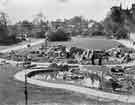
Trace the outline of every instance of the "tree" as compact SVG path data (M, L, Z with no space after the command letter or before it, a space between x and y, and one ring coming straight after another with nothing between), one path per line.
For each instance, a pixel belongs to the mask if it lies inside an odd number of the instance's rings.
M32 23L26 20L25 20L21 22L21 27L27 29L25 30L31 31L32 29Z
M106 32L108 36L112 36L118 39L122 38L126 39L125 38L127 39L128 38L128 34L131 29L131 28L129 27L133 25L129 23L131 23L130 20L129 18L128 20L128 16L130 16L125 14L129 12L124 13L126 12L122 11L123 10L117 10L115 11L113 11L110 16L109 14L104 20L103 23L105 31ZM127 23L126 24L124 20L126 19L128 22L128 26ZM121 14L123 13L124 15Z
M16 33L16 28L12 25L7 24L9 23L9 20L7 14L3 12L0 12L0 44L2 44L6 45L16 43L21 41L16 38L17 34Z
M74 23L81 23L83 19L81 16L76 16L74 17L70 20Z
M8 36L8 29L7 25L8 21L7 14L3 12L0 12L0 40L5 40Z
M122 11L121 9L113 9L115 10L111 12L110 16L114 22L116 22L120 24L123 22ZM121 8L121 7L120 6L120 8Z
M3 25L7 25L8 23L8 15L6 13L2 12L0 12L0 24Z
M27 20L22 20L24 21L20 21L13 26L16 26L16 30L17 30L19 34L28 34L28 36L31 32L33 28L33 26L32 22L30 22Z
M90 32L92 36L105 35L104 28L102 24L97 22L93 23L93 24L90 28Z
M115 21L114 23L111 18L107 17L104 21L103 23L105 31L108 35L113 35L111 34L116 33L119 27L119 23L118 25Z

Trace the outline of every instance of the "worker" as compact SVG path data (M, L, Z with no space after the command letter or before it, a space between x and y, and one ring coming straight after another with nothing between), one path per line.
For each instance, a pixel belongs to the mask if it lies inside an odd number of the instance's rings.
M95 65L94 59L95 61L95 55L94 50L92 50L90 55L91 59L92 65Z

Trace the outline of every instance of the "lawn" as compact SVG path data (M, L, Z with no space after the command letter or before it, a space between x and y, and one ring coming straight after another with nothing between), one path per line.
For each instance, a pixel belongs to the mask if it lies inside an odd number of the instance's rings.
M107 49L118 46L120 43L118 42L103 38L92 38L84 37L86 38L78 37L73 37L71 41L65 42L49 42L49 45L55 45L59 44L66 45L68 47L74 46L86 49Z
M28 97L29 105L42 105L40 104L47 105L127 105L126 103L122 103L114 101L111 101L100 98L97 99L97 97L89 96L88 96L81 94L65 90L48 88L44 88L37 86L32 85L28 85ZM17 68L12 66L13 65L3 65L5 66L0 66L0 105L24 105L25 100L24 95L24 83L20 82L16 80L14 80L13 75L20 70L21 70L21 68ZM96 101L99 100L101 101ZM131 105L133 104L128 104ZM112 104L113 103L115 104Z

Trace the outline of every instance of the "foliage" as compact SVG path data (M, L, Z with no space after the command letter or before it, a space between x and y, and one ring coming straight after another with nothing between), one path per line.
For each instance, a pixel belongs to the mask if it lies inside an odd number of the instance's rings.
M5 13L1 12L0 15L0 40L2 40L8 37L8 33L7 22L7 15Z
M120 28L118 29L116 34L113 35L116 36L117 39L128 39L128 31L124 30L126 29Z
M70 21L73 25L74 24L80 23L84 20L82 16L76 16L72 18L71 17Z
M45 38L44 32L45 33L44 31L38 31L40 32L35 32L32 36L36 38Z
M15 36L10 36L8 37L4 40L0 40L0 44L3 45L8 45L15 44L19 42L21 42L21 40L16 38Z
M32 31L32 23L26 20L25 20L21 22L21 27L22 27L30 31L31 29Z
M91 26L89 30L89 35L92 36L105 36L106 33L104 31L104 27L102 23L94 21L91 20L90 22Z
M59 29L55 32L50 32L50 34L48 36L48 40L51 41L67 41L71 39L70 35L62 30L60 29Z
M10 26L8 24L8 18L6 13L2 12L0 14L0 44L8 45L9 44L13 44L18 42L21 41L17 39L16 36L15 29L13 32L12 30L12 34L10 30L9 31L10 27L9 29Z
M121 10L116 10L112 12L110 10L111 14L108 16L107 16L103 22L104 27L105 31L109 38L109 36L111 36L116 37L114 38L121 39L122 38L123 39L127 39L128 37L128 33L132 30L130 30L127 28L131 26L132 25L127 26L127 23L126 25L125 20L128 21L127 16L128 15L125 15L123 11L120 9ZM130 23L129 21L128 23Z

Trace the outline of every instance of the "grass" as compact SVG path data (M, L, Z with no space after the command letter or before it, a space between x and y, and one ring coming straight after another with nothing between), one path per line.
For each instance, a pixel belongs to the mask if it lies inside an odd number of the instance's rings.
M28 99L29 105L41 105L43 102L43 105L53 105L54 103L58 105L127 105L126 103L120 103L120 102L103 99L98 97L88 96L81 94L65 90L60 89L56 89L44 87L44 88L37 86L28 84ZM22 70L21 68L17 68L12 66L13 65L2 65L4 66L0 66L0 105L24 105L25 100L24 95L24 83L16 80L14 80L13 75L20 70ZM133 105L131 104L130 104L129 105Z
M90 38L86 37L86 38L77 37L73 37L71 41L65 42L49 42L49 45L55 45L59 44L66 45L68 47L75 46L86 49L107 49L118 46L120 43L116 42L117 41L112 41L111 39L111 41L107 39L101 38Z

